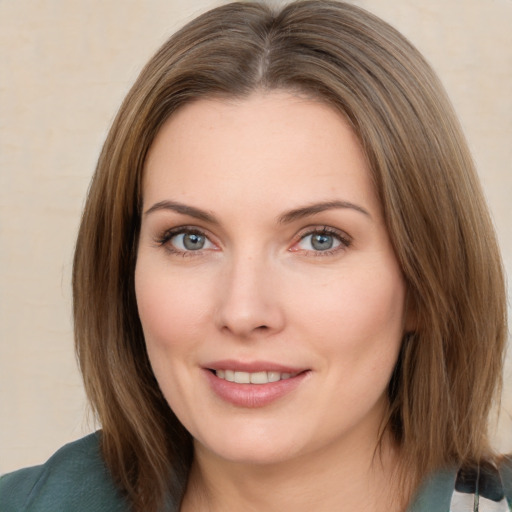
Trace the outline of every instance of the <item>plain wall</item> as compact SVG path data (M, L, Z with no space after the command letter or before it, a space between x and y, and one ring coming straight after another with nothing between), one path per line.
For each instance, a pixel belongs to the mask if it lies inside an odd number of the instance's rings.
M57 0L0 1L0 473L42 462L60 446L98 427L87 417L85 399L74 357L71 315L70 273L75 238L84 199L101 145L118 106L144 63L174 30L207 8L224 3L205 0L91 0L84 2ZM465 128L495 221L508 274L512 276L512 0L354 0L393 24L417 45L441 76ZM495 436L495 444L502 450L512 451L512 365L509 361L505 377L505 394L500 424Z

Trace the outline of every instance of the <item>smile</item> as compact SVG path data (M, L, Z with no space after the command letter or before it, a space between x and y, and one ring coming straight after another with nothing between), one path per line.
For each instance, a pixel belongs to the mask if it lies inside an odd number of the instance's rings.
M311 368L290 367L275 363L262 361L244 362L229 360L212 362L203 367L203 374L214 394L223 401L237 407L250 408L258 408L267 406L294 393L311 375Z
M297 373L290 373L274 371L263 371L251 372L228 370L219 370L215 370L215 375L219 378L231 382L242 384L266 384L289 379L299 374Z

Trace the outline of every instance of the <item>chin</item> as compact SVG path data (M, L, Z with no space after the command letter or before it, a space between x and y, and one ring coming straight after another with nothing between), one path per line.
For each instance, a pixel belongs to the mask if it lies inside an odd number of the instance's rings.
M235 464L252 465L269 465L278 464L294 458L300 455L303 450L301 443L295 443L289 436L285 439L281 436L271 436L264 433L250 435L246 433L235 436L230 434L228 438L218 439L206 439L203 441L193 440L196 450L208 453L216 458Z

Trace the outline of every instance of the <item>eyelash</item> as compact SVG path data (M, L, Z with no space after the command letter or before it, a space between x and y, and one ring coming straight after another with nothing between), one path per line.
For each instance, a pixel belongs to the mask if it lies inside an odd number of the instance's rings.
M288 249L294 252L303 252L312 254L315 257L321 257L330 256L340 251L346 250L352 243L351 239L344 233L336 229L326 226L314 228L307 228L300 233L297 238L292 247L296 246L308 236L318 235L324 235L331 236L341 243L340 245L332 249L322 251L318 251L301 249ZM203 250L193 250L183 251L176 248L168 242L177 235L184 234L203 236L212 243L207 235L200 229L192 227L183 226L181 227L173 228L166 231L154 241L160 247L164 247L169 253L185 257L194 256L198 256L202 254Z
M200 250L192 251L194 250L183 251L178 249L168 242L177 235L184 234L204 236L208 240L210 240L203 230L196 228L183 226L181 227L173 228L166 231L159 237L155 241L158 246L163 247L172 254L182 256L182 257L197 256L202 254L204 250Z
M298 239L294 244L294 246L298 244L309 236L318 235L316 234L331 236L340 242L339 246L332 249L321 251L315 251L299 249L292 250L295 252L303 251L311 254L315 257L324 257L333 255L350 247L352 241L346 234L334 228L328 226L324 226L320 228L308 228L298 235Z

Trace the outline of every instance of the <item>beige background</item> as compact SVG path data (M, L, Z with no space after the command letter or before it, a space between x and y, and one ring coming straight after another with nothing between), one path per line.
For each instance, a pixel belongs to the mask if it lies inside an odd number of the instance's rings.
M0 0L0 431L0 473L42 462L62 444L95 429L94 423L86 418L84 396L73 356L70 293L70 272L75 234L86 190L105 134L119 104L145 61L175 29L204 9L223 3L204 0L99 0L77 1L53 0ZM422 50L443 79L464 125L496 223L509 276L512 272L512 170L512 0L358 0L354 1L394 24ZM495 443L503 450L512 451L512 366L509 362L506 378L506 396Z

